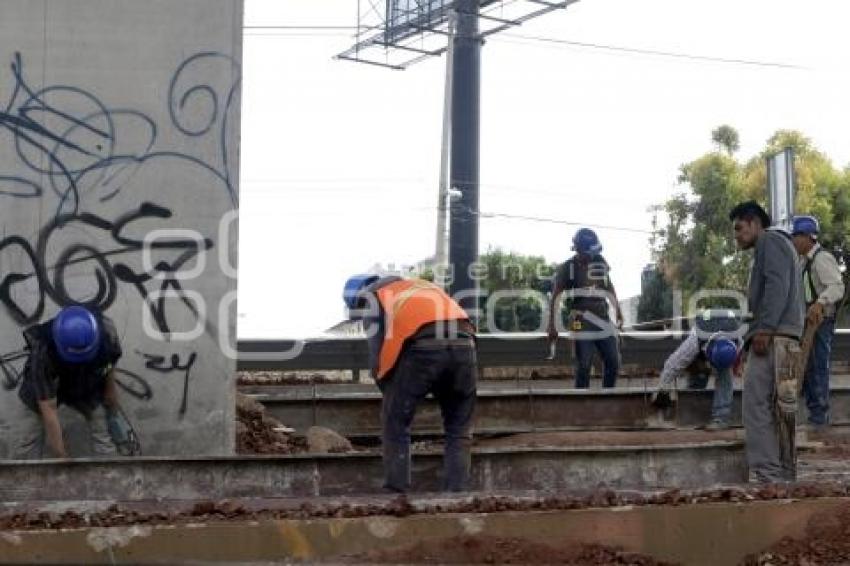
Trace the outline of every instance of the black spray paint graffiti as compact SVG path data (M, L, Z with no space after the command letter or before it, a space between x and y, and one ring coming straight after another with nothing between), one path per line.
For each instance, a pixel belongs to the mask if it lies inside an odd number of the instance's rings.
M166 363L166 356L149 354L138 352L137 353L146 359L145 367L150 370L165 374L175 372L183 372L183 387L182 398L179 410L179 416L182 418L186 413L188 408L189 388L189 379L191 370L196 360L197 354L194 352L190 353L186 362L181 364L179 354L172 354Z
M137 399L147 401L153 398L153 391L151 387L144 378L129 370L122 368L115 368L115 380L117 385L128 394ZM121 375L124 379L119 378Z
M165 314L165 298L161 297L155 302L148 298L150 292L144 285L150 281L161 281L159 290L164 291L170 288L179 293L183 290L179 279L173 277L187 262L213 247L213 242L207 238L201 242L191 239L156 240L147 244L151 249L180 251L178 257L171 262L161 261L154 266L155 273L138 273L123 263L110 263L109 257L140 251L145 247L145 242L123 235L125 229L134 222L154 218L170 218L170 210L151 203L144 203L136 210L126 213L113 222L88 213L62 215L47 224L40 232L35 251L25 238L13 236L0 240L0 253L6 247L17 246L29 260L29 271L8 273L0 282L0 302L20 325L28 325L42 319L46 296L59 305L83 304L105 312L113 303L117 294L117 280L133 283L148 306L160 332L167 334L170 330ZM87 227L89 234L100 229L104 233L103 242L107 235L117 246L107 250L100 250L88 244L72 243L62 250L54 266L46 266L48 244L55 231L77 223ZM70 296L66 288L65 273L68 266L92 262L96 281L96 290L93 297L84 300ZM29 312L13 297L12 286L35 277L38 298L35 308ZM188 308L197 316L194 305L183 297ZM155 278L158 272L166 277Z
M5 107L0 107L0 129L12 133L16 155L29 172L25 174L0 172L0 197L37 198L43 195L42 178L46 178L52 190L59 198L56 215L79 212L85 192L106 186L110 191L98 197L101 202L114 198L121 190L121 176L132 176L131 168L147 161L163 158L183 160L206 170L221 180L234 206L237 202L226 141L229 134L228 119L239 91L240 73L238 66L228 55L212 52L194 54L180 64L170 80L168 106L172 125L186 136L197 137L208 135L216 124L220 123L217 134L221 164L213 165L184 152L152 151L158 136L157 123L144 113L131 109L109 108L93 94L75 86L55 85L34 91L25 79L22 57L17 52L12 63L13 91ZM191 75L193 69L222 63L230 67L232 79L223 106L215 89L209 84L192 84ZM121 127L133 128L137 142L137 147L118 149L118 133ZM206 107L207 115L191 124L185 114L187 108Z
M133 195L128 188L144 166L180 164L214 180L209 189L223 188L232 206L238 205L228 145L230 116L235 110L241 78L239 66L230 56L215 52L200 52L181 62L169 79L167 106L172 130L192 140L208 139L217 146L217 158L210 162L186 151L186 144L180 144L180 151L159 148L160 127L153 118L136 109L110 107L93 93L74 85L53 84L36 90L27 79L22 55L16 52L11 63L11 92L6 103L0 102L0 151L17 159L12 171L0 170L0 201L11 199L49 205L54 214L34 235L2 233L0 253L16 257L15 268L0 271L0 303L20 328L42 321L48 300L60 306L79 302L107 311L122 291L117 282L127 283L139 293L158 330L166 335L171 331L163 291L172 291L197 319L199 311L185 295L177 271L213 247L214 241L174 238L150 243L161 259L148 271L133 268L128 256L138 258L145 244L128 233L141 230L140 223L168 219L174 214L170 206L148 202L131 205L116 215L114 207ZM122 390L139 399L150 400L154 393L145 379L127 369L116 368ZM0 371L5 389L16 388L26 351L14 351L0 357ZM90 269L94 280L85 297L73 296L68 288L66 272L70 267ZM184 397L181 404L181 416L188 405L188 376L195 359L194 352L185 364L173 360L170 367L150 357L145 367L154 371L185 371ZM79 228L88 236L83 242L68 236ZM95 212L96 207L111 203L111 213ZM14 292L25 282L30 295ZM10 148L3 148L3 133L9 135ZM149 298L159 290L157 299Z
M22 375L22 369L28 355L27 350L20 350L8 353L0 356L0 372L3 376L3 387L7 390L11 390L17 387L20 382Z

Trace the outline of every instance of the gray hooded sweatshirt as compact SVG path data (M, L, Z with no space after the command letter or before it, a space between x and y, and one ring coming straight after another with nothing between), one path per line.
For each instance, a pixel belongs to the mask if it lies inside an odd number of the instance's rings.
M756 332L763 331L798 339L802 336L804 317L804 304L800 266L797 260L797 255L788 233L776 228L769 228L757 239L750 277L748 294L749 308L754 317L744 338L748 341Z

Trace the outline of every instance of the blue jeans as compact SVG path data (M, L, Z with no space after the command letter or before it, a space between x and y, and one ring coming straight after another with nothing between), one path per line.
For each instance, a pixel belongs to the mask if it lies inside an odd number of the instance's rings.
M711 417L712 421L728 422L731 412L734 391L733 386L732 371L730 367L716 372Z
M829 381L831 348L835 325L835 321L832 317L824 320L816 332L808 361L803 383L803 390L808 410L808 422L817 425L827 424L829 420Z
M582 333L578 332L575 343L576 364L575 373L575 388L589 388L591 367L594 352L598 351L602 358L604 367L603 378L603 388L615 388L619 367L619 349L617 337L613 335L599 339L582 339Z
M450 491L464 491L467 487L471 462L472 420L476 397L477 365L475 348L470 346L437 346L419 347L414 341L402 352L394 370L378 383L383 395L381 415L383 434L383 458L386 488L399 492L408 491L411 483L411 467L410 444L411 426L417 405L423 401L428 393L432 393L440 406L445 434L445 449L443 465L443 489Z

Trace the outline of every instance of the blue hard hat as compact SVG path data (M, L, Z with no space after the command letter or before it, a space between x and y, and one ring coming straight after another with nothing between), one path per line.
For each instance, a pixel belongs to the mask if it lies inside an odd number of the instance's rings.
M738 348L735 341L724 335L716 335L709 339L706 349L706 356L710 364L717 370L723 370L729 368L734 364L738 354Z
M792 235L805 234L814 237L819 233L819 225L818 221L815 217L806 215L794 216L792 224Z
M53 319L51 329L52 336L59 358L68 363L84 363L92 361L98 353L100 346L101 331L99 322L90 310L82 306L76 305L63 308Z
M350 277L345 283L343 293L343 299L346 305L350 309L356 309L358 301L359 294L362 290L364 288L378 279L378 275L372 274L361 274Z
M592 229L586 228L580 228L575 234L572 241L573 245L572 249L577 252L587 254L595 254L601 252L603 248L596 233Z

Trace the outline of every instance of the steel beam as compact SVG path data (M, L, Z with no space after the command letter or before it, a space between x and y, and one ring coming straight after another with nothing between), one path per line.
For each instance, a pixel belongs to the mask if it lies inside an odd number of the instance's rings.
M378 451L342 454L201 458L162 458L50 460L33 462L7 461L0 463L0 500L8 503L44 500L47 496L56 501L120 501L210 499L241 497L300 497L382 493L383 469ZM648 446L615 447L493 448L474 449L470 486L475 491L539 490L544 491L576 490L602 485L619 488L696 487L721 483L735 483L744 481L746 466L740 441L718 441L696 444L670 444L670 435L662 432L659 441L668 443ZM440 491L442 456L439 452L416 453L413 458L413 486L418 491Z
M241 340L238 345L239 355L237 366L241 371L257 371L340 370L369 369L366 339L357 337L335 337L298 340ZM511 334L483 334L478 337L478 358L480 367L522 367L547 365L566 365L572 362L572 344L567 333L558 340L556 359L552 362L543 362L548 350L545 334L539 333L515 333ZM682 333L663 331L637 331L622 333L621 350L624 363L660 369L665 359L681 343ZM842 329L836 332L833 344L833 360L850 360L850 330Z
M710 421L713 390L680 390L675 408L662 416L649 403L651 390L640 388L618 388L614 390L587 391L547 386L516 387L490 384L479 388L474 429L477 435L486 435L536 431L614 429L620 430L683 427L695 427ZM326 385L313 387L308 386L256 387L250 395L263 404L270 415L302 434L311 426L318 425L334 429L352 437L378 436L380 432L380 415L381 395L375 386ZM417 411L413 427L413 434L425 436L442 433L442 422L437 404L429 398ZM850 386L832 388L830 397L832 421L834 425L850 425ZM737 390L734 397L731 422L732 426L741 426L741 391ZM806 414L804 405L801 401L801 419Z

